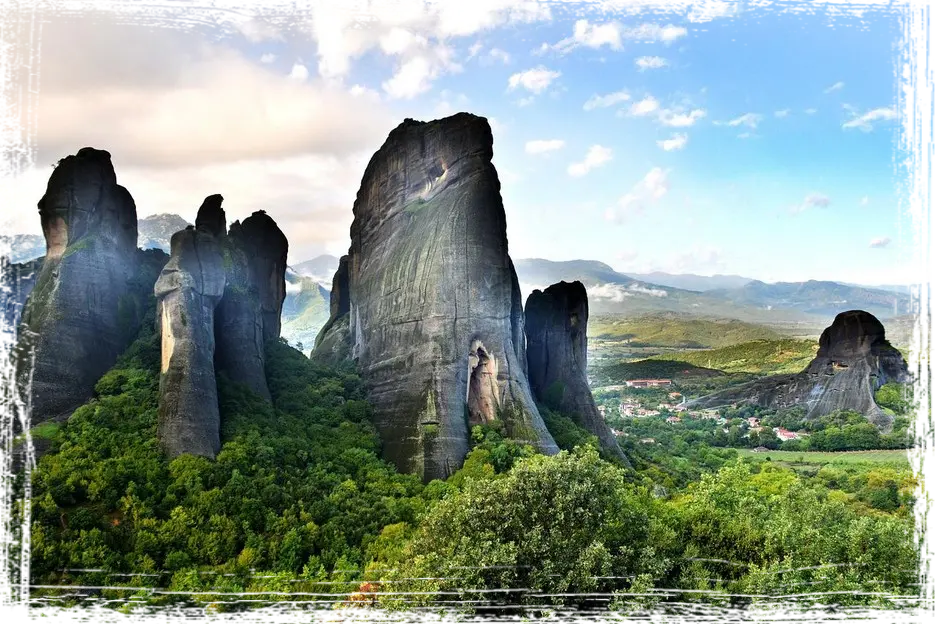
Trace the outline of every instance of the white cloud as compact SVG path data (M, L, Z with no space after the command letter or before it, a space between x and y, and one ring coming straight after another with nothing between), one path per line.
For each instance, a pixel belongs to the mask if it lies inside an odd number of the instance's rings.
M809 115L813 115L817 113L818 111L818 109L814 108L809 108L804 110L804 112Z
M631 190L620 198L615 209L609 209L605 214L607 220L619 222L630 216L643 213L648 205L655 203L668 193L669 187L668 177L669 171L656 167L648 172Z
M801 203L790 207L790 210L793 214L802 212L810 208L816 207L819 208L827 208L831 203L830 198L823 194L815 192L812 192L807 195Z
M891 239L888 237L879 237L871 240L869 246L871 248L882 248L886 247L891 243Z
M657 141L657 145L665 151L671 151L680 150L684 148L688 141L688 135L684 133L674 133L670 139Z
M297 62L293 65L288 78L302 82L307 80L309 76L308 68L302 64Z
M779 110L774 113L775 117L779 118L783 118L788 117L790 113L790 109L781 109L783 110Z
M527 154L534 155L542 154L558 150L564 146L565 142L559 139L553 139L549 140L534 140L526 142L525 147L525 151Z
M740 139L744 139L759 138L757 137L759 136L754 133L750 132L743 132L739 134L738 133L738 138Z
M848 129L857 128L865 132L869 132L873 130L873 124L880 121L896 119L896 111L892 108L888 107L886 108L878 108L870 110L861 115L854 113L854 117L842 125L842 129Z
M660 106L658 101L650 95L639 101L632 104L629 111L630 115L637 116L647 116L659 110Z
M264 64L269 64L275 61L277 57L275 54L269 53L265 53L260 57L260 62Z
M561 72L551 70L541 65L531 69L511 75L508 81L508 88L512 90L520 87L537 95L543 92L556 79L561 76Z
M695 243L686 250L681 251L674 255L661 269L667 272L676 273L690 272L697 274L709 274L723 269L724 263L722 250L717 246Z
M383 84L390 98L409 99L428 90L433 82L443 75L461 69L447 43L453 38L470 36L505 24L525 23L551 19L551 13L547 5L526 0L495 0L477 3L435 2L429 3L418 0L401 0L391 3L367 3L364 18L357 3L317 2L313 4L310 17L305 24L317 46L319 75L328 80L341 80L348 74L354 61L373 49L378 49L396 60L394 76ZM470 59L481 50L479 41L470 48Z
M827 94L844 89L845 83L841 81L838 81L824 90L824 93Z
M509 53L499 48L492 48L488 53L485 58L494 61L498 61L504 64L509 64L511 58Z
M598 145L592 145L589 149L583 161L569 165L567 173L573 177L580 177L585 175L593 169L604 165L612 159L612 149Z
M624 301L626 298L638 295L648 295L654 297L666 297L668 292L660 288L653 288L648 286L644 286L636 283L625 286L620 284L607 283L592 286L587 289L589 298L597 300L607 300L619 303Z
M645 23L636 27L624 30L622 33L623 38L628 39L646 42L661 42L666 44L670 44L678 39L687 35L688 31L683 27L678 27L673 25L661 26L656 24Z
M710 8L702 10L699 14L692 17L686 18L688 21L701 22L714 19L725 19L729 17L736 17L743 14L743 4L728 5L724 4L719 4Z
M635 63L641 72L650 69L659 69L668 65L668 61L662 57L656 56L645 56L635 59Z
M664 126L680 128L693 126L698 121L706 116L706 111L703 109L693 109L688 113L676 112L670 109L665 109L660 112L658 120Z
M662 9L666 8L666 0L608 0L604 6L608 11L619 10L627 11L627 15L635 15L644 9L648 10L653 9Z
M718 125L726 125L732 127L745 126L755 130L762 119L761 115L753 113L746 113L736 118L724 123Z
M860 201L860 207L864 207L868 206L870 202L870 198L868 196L864 196Z
M475 43L471 45L468 49L468 55L467 60L474 58L483 49L483 45L479 42L475 42Z
M557 43L551 48L563 53L568 52L580 46L596 49L606 46L613 50L622 50L621 39L621 30L619 24L612 22L601 24L592 24L586 20L579 20L575 22L572 36Z
M630 99L630 95L625 91L619 91L604 95L592 95L585 103L583 108L586 112L597 108L603 108L612 106Z
M283 38L279 30L269 23L255 18L251 18L237 23L236 27L250 43L259 43L269 40L282 40Z

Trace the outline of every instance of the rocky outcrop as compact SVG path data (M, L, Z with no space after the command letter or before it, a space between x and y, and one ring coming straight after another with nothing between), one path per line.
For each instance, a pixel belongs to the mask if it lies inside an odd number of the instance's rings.
M885 433L892 427L892 417L885 413L874 401L874 392L881 386L889 382L910 383L910 377L907 364L899 351L886 340L884 325L870 313L860 310L853 310L838 314L831 325L820 335L818 352L805 370L797 374L772 376L691 401L688 407L713 407L735 403L746 403L775 408L783 408L801 405L807 407L807 418L815 418L840 410L853 410L861 413Z
M526 350L529 381L534 395L539 402L572 418L577 424L597 437L606 452L626 462L615 436L597 409L588 383L587 372L587 342L588 300L586 289L579 280L569 283L562 281L543 290L534 290L527 299L525 309Z
M0 257L0 312L4 321L3 326L5 331L16 334L22 315L23 310L30 294L34 287L43 263L44 257L21 263L10 263L6 257Z
M19 380L25 386L31 377L30 397L33 423L63 419L92 396L95 383L113 365L135 336L142 320L139 316L138 288L133 283L138 267L136 207L130 193L118 184L109 152L85 147L75 154L61 160L50 177L46 192L37 205L46 242L46 255L23 312L17 361Z
M265 343L279 336L279 316L285 291L284 279L287 244L285 237L272 219L262 212L255 213L242 223L234 222L228 235L221 195L206 197L198 213L196 224L174 234L171 240L171 256L155 285L162 354L158 436L167 454L175 456L185 453L214 457L220 448L220 420L216 375L223 374L233 381L243 384L263 398L270 399L265 373Z
M314 356L345 351L355 360L368 386L385 457L402 470L428 479L445 477L460 466L469 447L470 425L502 419L508 435L550 454L558 450L535 405L526 379L520 291L508 252L505 217L497 174L492 163L492 134L486 119L463 113L427 124L407 119L393 131L367 166L355 204L347 266L347 299L340 293L331 296L336 312L318 338Z

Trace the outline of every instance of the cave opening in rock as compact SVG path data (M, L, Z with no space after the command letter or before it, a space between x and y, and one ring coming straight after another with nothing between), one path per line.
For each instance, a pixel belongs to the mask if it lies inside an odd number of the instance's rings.
M473 341L468 356L468 378L467 397L468 419L469 425L473 426L492 422L496 420L499 407L499 400L497 380L497 365L496 358L491 355L480 341Z

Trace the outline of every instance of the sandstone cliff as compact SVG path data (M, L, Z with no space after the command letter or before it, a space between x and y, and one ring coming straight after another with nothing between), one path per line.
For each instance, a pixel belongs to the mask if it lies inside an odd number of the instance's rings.
M562 281L543 290L534 290L527 299L525 309L526 344L529 381L534 395L538 401L571 417L582 427L597 437L606 452L628 463L614 435L598 410L589 387L587 375L587 342L588 300L586 289L579 280L569 283Z
M157 315L162 344L162 362L160 383L159 434L160 442L170 457L185 453L214 457L220 448L220 420L216 380L218 373L246 386L263 398L270 399L265 373L265 343L279 337L281 308L285 292L284 280L287 241L273 220L260 211L240 223L235 221L228 235L221 195L213 195L206 198L199 210L195 225L172 235L171 256L155 286L158 308Z
M497 174L492 163L492 134L486 119L463 113L427 124L409 119L393 130L367 167L355 204L347 266L347 298L340 287L331 297L336 312L318 338L314 356L340 353L343 347L356 361L369 389L385 456L402 470L430 479L447 476L461 465L469 446L470 425L502 419L510 436L550 453L558 451L538 412L526 380L521 295L508 251L505 219Z
M0 257L0 308L3 316L4 326L9 333L18 334L17 328L20 322L23 310L40 272L44 258L39 258L21 263L10 263L6 257Z
M46 242L46 255L23 312L18 353L18 376L24 387L31 375L32 423L36 424L49 420L61 420L91 397L95 383L109 369L135 336L141 320L140 290L134 280L138 271L136 207L128 191L118 184L109 152L84 147L75 155L62 159L51 175L46 192L37 205Z
M853 410L861 413L885 433L891 429L892 419L874 401L874 391L888 382L909 383L910 379L907 364L899 351L886 340L884 325L870 313L860 310L853 310L838 314L831 325L822 332L816 356L805 370L796 374L772 376L707 396L688 403L690 407L713 407L735 403L748 403L766 407L783 408L799 405L807 406L807 418L816 418L838 410Z

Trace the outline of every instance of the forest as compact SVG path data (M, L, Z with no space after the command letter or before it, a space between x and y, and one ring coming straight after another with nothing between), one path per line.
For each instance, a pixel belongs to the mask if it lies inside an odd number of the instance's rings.
M184 455L169 462L156 443L160 342L147 322L138 340L96 386L95 398L75 412L65 425L42 432L53 444L32 476L32 600L65 604L99 600L123 609L135 604L193 603L224 611L280 601L342 606L367 603L389 609L425 606L481 611L514 605L633 610L675 599L730 604L794 599L805 592L833 592L835 604L898 605L897 597L916 594L919 560L913 533L914 480L907 467L827 467L810 476L769 462L743 460L735 450L715 448L702 440L677 439L662 452L628 437L622 446L634 465L628 469L599 456L596 440L575 424L575 417L542 409L562 453L546 457L503 437L498 423L473 429L473 447L462 468L447 479L423 483L383 462L362 383L352 366L321 367L279 339L267 345L267 373L273 405L221 377L222 449L215 461ZM76 593L74 587L101 588Z

